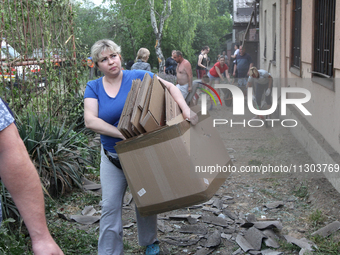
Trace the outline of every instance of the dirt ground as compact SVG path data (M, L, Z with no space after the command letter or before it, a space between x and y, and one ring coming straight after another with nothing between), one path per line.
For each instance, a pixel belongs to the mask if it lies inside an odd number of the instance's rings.
M245 232L245 228L240 227L247 217L252 216L259 220L277 220L282 223L282 229L275 231L282 241L285 234L299 239L306 237L316 229L340 219L340 195L324 177L315 173L294 173L288 173L232 173L210 202L195 208L187 208L157 215L159 219L159 237L162 254L245 254L242 252L238 253L239 246L236 241L237 234ZM238 170L242 166L266 165L288 167L314 163L290 132L289 128L283 127L279 122L273 127L268 128L262 127L255 128L238 124L232 125L218 125L217 128L233 162ZM219 106L208 112L213 119L226 119L235 122L249 121L253 116L249 111L245 116L232 116L232 107ZM137 246L137 232L136 223L124 230L124 240L129 244L126 248L126 254L142 254L143 250ZM313 226L309 218L315 210L320 210L325 217L325 221L318 227ZM215 217L219 214L221 218L227 215L228 223L227 227L212 223L208 224L204 217ZM127 223L135 223L133 205L132 204L124 208L123 220ZM175 219L169 216L188 214L201 218L193 222L184 217ZM280 207L271 209L264 205L278 201L282 203ZM279 248L275 251L281 251L285 254L298 254L298 252ZM197 230L181 233L189 226ZM207 245L207 242L212 242L212 245ZM203 232L198 230L204 228Z

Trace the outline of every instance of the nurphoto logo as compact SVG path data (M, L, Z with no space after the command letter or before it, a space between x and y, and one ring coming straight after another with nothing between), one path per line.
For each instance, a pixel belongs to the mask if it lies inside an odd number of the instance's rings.
M294 87L281 87L281 102L280 107L281 111L281 115L287 115L287 105L290 104L295 105L304 115L309 116L313 115L302 105L308 102L311 98L311 93L307 89ZM233 99L232 105L233 107L233 115L245 115L244 95L241 89L236 86L232 85L224 84L216 84L215 87L217 89L229 89L232 95ZM274 87L272 89L272 104L270 108L264 110L256 109L253 104L253 88L249 86L247 93L247 105L250 112L256 115L266 116L274 113L278 106L278 88ZM253 127L260 127L257 125L252 125L251 121L252 122L262 122L261 126L263 126L265 120L271 123L273 127L275 121L280 121L280 119L268 119L262 120L260 119L248 120L248 126ZM206 94L202 94L201 99L201 114L206 116L207 112L207 99ZM285 119L281 121L281 125L285 127L294 127L297 125L297 121L293 119ZM214 119L214 127L217 125L223 125L229 123L230 121L223 119ZM288 93L297 93L302 94L305 96L301 98L296 98L292 99L287 97ZM222 105L220 97L217 93L215 89L205 84L201 83L206 86L210 89L216 94ZM211 93L205 89L200 89L202 90L211 96L216 105L216 102ZM245 127L246 121L245 119L244 122L239 122L234 124L243 124ZM293 125L288 125L287 122L293 122Z

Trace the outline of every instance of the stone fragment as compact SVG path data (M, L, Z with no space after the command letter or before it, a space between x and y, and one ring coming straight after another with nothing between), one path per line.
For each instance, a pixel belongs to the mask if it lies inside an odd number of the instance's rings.
M174 236L166 236L165 239L163 239L161 240L169 244L179 246L188 246L197 244L201 237L197 236L190 238L186 237Z
M246 216L246 220L249 222L256 222L256 216L254 214L250 214Z
M202 221L206 223L215 225L225 227L229 226L228 225L227 221L221 218L214 216L203 216L202 219Z
M278 252L270 249L266 249L261 251L262 255L281 255L285 253L281 252Z
M313 251L313 246L315 246L315 244L309 240L305 239L306 238L298 239L297 239L293 237L288 235L284 235L284 236L287 241L288 242L296 245L302 248L306 249L310 251Z
M219 244L220 246L221 240L221 232L219 230L215 230L213 234L209 234L207 240L206 245L205 243L205 247L209 248L218 246Z
M82 224L93 224L99 221L101 217L99 216L92 216L76 215L72 215L71 214L70 219Z
M215 214L216 215L220 214L221 210L218 210L220 209L205 206L204 205L202 209L206 211L209 211Z
M247 241L254 249L255 250L259 251L261 248L262 243L262 239L266 238L266 237L261 231L254 227L251 227L245 232L244 237Z
M123 204L125 206L131 205L130 204L133 198L131 193L126 193L124 197Z
M241 248L244 252L248 252L250 250L254 250L254 249L242 235L238 234L236 238L236 241L237 243Z
M263 222L253 222L255 228L256 226L256 228L261 230L266 229L270 229L275 227L280 230L282 229L282 223L278 221L265 221Z
M127 229L133 226L135 224L133 223L125 223L127 224L123 224L123 229Z
M217 197L212 205L212 207L214 207L218 209L218 210L222 210L223 204L223 202L219 199Z
M273 209L278 208L284 206L284 202L282 201L277 201L269 203L268 203L264 205L265 207L269 209Z
M157 224L158 230L164 233L171 232L173 231L173 228L168 225L164 223L165 222L161 220L157 220Z
M202 224L198 224L194 225L186 225L182 226L179 230L180 233L187 233L194 234L203 235L207 234L208 231L206 227Z
M263 231L263 234L267 236L267 240L266 238L264 241L267 247L278 248L281 246L277 243L278 238L274 232L274 231L270 229L267 229Z
M94 206L85 206L83 210L82 211L82 215L92 216L94 216L92 215L96 213L96 210L92 207Z
M201 248L203 249L199 249L195 254L196 255L206 255L211 254L214 250L215 249Z
M312 236L317 235L319 235L323 237L327 237L333 233L340 229L340 223L339 221L335 221L318 230L312 233Z
M237 255L242 253L242 249L240 248L238 249L234 252L233 251L232 255Z
M236 214L230 211L231 210L224 209L223 212L225 215L234 220L236 220L238 218Z
M230 240L232 237L232 235L230 234L221 233L221 237L225 239Z

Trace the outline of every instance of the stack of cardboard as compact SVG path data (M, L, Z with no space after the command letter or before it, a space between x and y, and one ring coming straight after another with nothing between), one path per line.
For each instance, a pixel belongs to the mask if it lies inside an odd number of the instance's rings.
M142 216L146 216L176 209L208 201L225 181L229 172L197 172L197 169L204 170L212 166L227 166L232 164L227 151L217 131L212 125L213 121L208 115L201 115L199 105L191 109L198 114L199 122L194 126L184 119L177 104L168 91L158 81L156 77L152 80L146 75L142 82L135 82L124 108L124 113L127 117L132 116L130 123L122 116L121 120L123 124L119 123L120 130L135 136L118 143L115 148L119 156L124 173L138 209ZM140 86L146 86L150 83L143 103L143 95L138 95L146 90ZM145 132L138 136L140 129L139 124L144 128ZM166 123L161 123L165 117ZM141 92L136 94L136 89ZM139 123L136 122L139 117Z
M128 138L152 131L160 127L165 125L164 118L165 120L165 94L167 90L162 85L155 76L151 79L150 75L146 73L142 81L138 80L133 80L132 87L128 95L118 126L118 128L124 136L126 138ZM180 112L176 113L180 115Z

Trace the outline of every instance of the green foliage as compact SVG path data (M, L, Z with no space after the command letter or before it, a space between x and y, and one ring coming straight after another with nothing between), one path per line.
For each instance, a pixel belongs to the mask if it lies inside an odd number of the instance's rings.
M313 236L310 237L310 240L314 242L316 244L317 248L315 248L315 252L313 252L313 254L318 255L324 254L331 255L336 255L340 254L340 243L339 239L340 235L337 233L338 234L334 234L329 237L326 237L326 238L319 235Z
M18 127L19 133L24 142L28 152L37 169L44 187L55 196L62 194L68 189L71 189L73 183L81 188L81 182L80 178L83 173L84 163L89 164L88 157L91 150L87 145L87 138L79 131L77 132L73 130L77 123L72 123L69 128L65 128L65 121L61 126L55 123L49 118L42 115L40 116L34 113L30 113L23 121L18 120Z
M308 220L310 223L314 228L324 223L326 220L327 219L323 212L320 210L318 209L314 211L308 216Z
M10 218L3 221L1 226L0 229L0 254L8 254L15 255L32 254L34 253L30 252L28 247L27 246L27 239L19 230L19 233L15 234L13 234L10 230L9 224L14 222L16 221Z
M308 198L308 187L302 183L301 184L297 189L293 191L293 194L297 197L302 198L300 199L304 199Z

